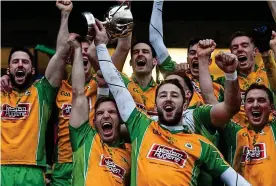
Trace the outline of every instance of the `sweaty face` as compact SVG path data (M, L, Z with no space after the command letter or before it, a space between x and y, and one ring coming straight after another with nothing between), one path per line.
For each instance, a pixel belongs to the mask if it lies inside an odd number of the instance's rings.
M167 80L173 79L177 79L182 86L185 93L185 100L187 101L184 101L188 103L191 98L192 94L185 82L183 78L178 75L170 75L165 78Z
M249 91L246 97L245 104L245 111L247 116L249 120L250 125L254 128L258 129L262 129L263 126L268 123L269 116L272 110L272 107L267 94L264 90L256 89L254 89Z
M112 143L116 141L119 138L120 124L119 114L117 110L114 102L110 101L106 101L101 103L95 112L94 124L103 142L108 143Z
M165 125L172 126L176 125L180 122L182 115L183 109L183 105L184 101L179 88L176 86L172 84L163 84L159 89L156 100L158 115L160 122Z
M249 71L253 68L255 63L254 59L256 55L257 49L254 45L250 40L251 39L245 36L241 36L233 39L231 43L231 49L230 47L231 53L235 54L238 58L239 63L238 68L239 71L241 72L245 72L245 73Z
M17 87L18 88L23 88L31 81L32 77L35 73L35 71L33 67L32 68L32 63L29 55L25 52L21 51L17 51L12 54L9 66L9 72L13 86Z
M151 73L153 69L156 62L152 55L152 51L149 45L148 45L144 43L137 43L133 48L132 56L131 57L131 63L133 70L136 74L146 74Z

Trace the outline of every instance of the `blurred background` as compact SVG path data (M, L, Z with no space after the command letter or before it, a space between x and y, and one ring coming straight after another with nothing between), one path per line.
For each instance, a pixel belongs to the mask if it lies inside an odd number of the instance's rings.
M217 49L213 55L220 50L228 51L229 39L232 33L239 30L251 31L254 25L261 23L268 23L275 28L275 24L266 1L224 1L218 2L214 1L210 2L204 1L165 1L164 5L163 16L164 41L171 55L178 63L182 62L186 62L187 50L187 43L190 38L199 36L206 38L214 39L217 44ZM49 58L46 54L33 50L37 44L44 45L54 50L60 22L60 13L55 5L55 1L1 1L1 73L5 75L5 70L7 66L8 55L11 47L16 46L24 46L30 48L34 53L36 58L38 73L43 74L46 68ZM133 42L138 39L148 39L149 31L149 24L152 8L153 1L133 1L131 5L131 9L134 19ZM98 19L103 20L104 14L110 7L118 3L114 1L73 1L74 5L73 12L76 13L84 11L89 11ZM210 69L216 78L222 74L213 62ZM130 59L128 56L124 69L125 74L131 75L132 71L128 61ZM108 48L112 54L114 46ZM259 56L256 63L261 63Z

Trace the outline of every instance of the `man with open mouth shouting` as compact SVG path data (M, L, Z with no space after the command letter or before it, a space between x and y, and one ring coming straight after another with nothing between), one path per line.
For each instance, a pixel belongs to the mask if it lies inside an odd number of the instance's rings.
M255 44L253 38L248 33L238 31L238 32L234 33L231 39L230 49L233 54L237 56L239 63L237 73L238 78L241 91L241 97L242 101L241 105L240 112L234 116L233 121L242 126L248 126L248 119L245 112L244 106L245 100L244 101L245 95L245 91L250 85L255 83L262 84L276 92L276 84L275 86L276 78L276 66L273 52L272 51L276 52L275 47L273 47L273 43L275 43L276 38L274 32L273 32L271 40L267 42L268 46L270 41L270 46L272 50L268 51L262 51L261 54L263 59L264 65L259 67L255 62L255 56L257 55L258 49ZM224 86L225 78L220 76L216 81Z
M121 77L111 60L110 56L106 47L106 41L107 35L105 29L99 21L94 26L96 32L95 43L101 71L108 86L115 99L122 119L126 124L129 131L132 144L132 154L133 152L132 164L131 185L182 185L186 186L191 185L197 185L197 179L199 171L204 167L213 175L221 178L223 182L230 186L249 186L250 184L224 161L222 156L213 144L204 137L196 134L189 133L186 127L183 127L181 113L187 109L187 104L184 91L178 80L166 80L157 87L156 94L156 103L158 110L158 116L162 121L158 123L152 120L145 114L138 109L131 95L125 86ZM224 125L239 109L239 105L236 106L231 103L234 101L240 101L238 83L232 72L236 70L237 64L236 58L231 60L223 60L218 63L227 72L232 73L228 77L226 87L236 89L235 95L232 95L230 91L226 93L225 102L219 103L213 106L204 106L197 109L194 114L198 121L203 123L218 126ZM222 58L229 57L221 55ZM174 179L167 179L170 177Z
M73 38L69 38L68 42L73 46L75 51L72 73L72 86L73 90L72 107L69 124L70 137L73 153L73 161L72 184L77 186L82 185L113 185L128 185L130 170L130 149L120 138L120 124L121 122L119 113L115 101L108 97L101 97L96 101L95 106L94 125L95 123L96 131L89 123L89 106L87 98L85 95L85 84L84 67L82 59L81 46L77 40Z
M1 179L1 184L6 186L15 185L45 185L44 176L44 172L46 165L45 141L47 125L52 111L52 106L55 99L58 87L60 86L65 68L65 61L63 60L66 55L66 47L68 50L68 45L66 41L63 37L58 36L57 51L54 56L50 59L46 69L45 76L36 82L32 82L32 78L35 73L34 63L34 59L31 53L26 48L13 48L10 53L9 60L9 67L7 73L11 82L9 89L12 87L9 93L1 93Z
M270 122L269 117L273 108L273 94L266 86L255 83L248 88L245 93L245 112L249 122L248 127L241 127L232 122L227 124L224 130L226 140L228 148L229 162L235 170L248 180L253 186L271 186L275 185L276 168L275 164L276 158L276 149L275 145L276 141L276 123L275 119Z

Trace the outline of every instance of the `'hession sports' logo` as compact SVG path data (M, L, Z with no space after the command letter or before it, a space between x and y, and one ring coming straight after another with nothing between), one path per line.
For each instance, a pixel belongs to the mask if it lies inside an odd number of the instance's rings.
M61 109L62 113L62 117L70 117L71 110L72 108L72 106L73 105L69 104L64 103L63 105L62 103Z
M172 148L157 144L153 144L149 152L147 157L150 159L154 159L168 162L172 163L177 164L182 168L184 167L188 157L187 153L183 151L176 149Z
M101 159L99 165L102 166L107 167L113 175L122 179L124 178L126 171L125 169L114 163L114 161L109 157L104 157L104 155L101 155Z
M2 106L1 117L4 119L22 119L28 116L29 116L31 108L31 104L29 103L20 103L15 107L11 106L7 104L3 104Z
M243 163L253 161L259 160L263 159L267 157L266 151L266 147L265 143L257 143L255 144L253 149L249 149L249 147L248 146L244 146L243 149L243 151L241 159L241 163Z

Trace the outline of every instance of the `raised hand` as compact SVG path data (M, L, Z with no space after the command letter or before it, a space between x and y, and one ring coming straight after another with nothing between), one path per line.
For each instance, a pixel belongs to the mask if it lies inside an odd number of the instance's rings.
M94 40L95 46L99 45L100 44L107 44L109 39L107 35L107 34L106 30L102 24L99 20L95 19L96 22L97 23L93 25L93 27L95 30L96 35Z
M79 37L79 35L74 33L70 33L69 37L67 41L70 46L76 49L81 48L81 45L79 41L77 41L77 37Z
M196 50L198 56L201 57L206 56L210 57L212 52L214 51L216 47L216 42L215 44L214 40L210 39L204 39L206 40L201 40L198 42L198 46Z
M226 73L234 73L236 71L238 64L237 56L233 54L229 53L227 53L220 51L215 57L215 61L217 65L220 69Z
M73 2L72 4L71 0L62 0L64 1L57 0L56 3L57 8L62 12L69 12L69 13L71 12L73 7Z

